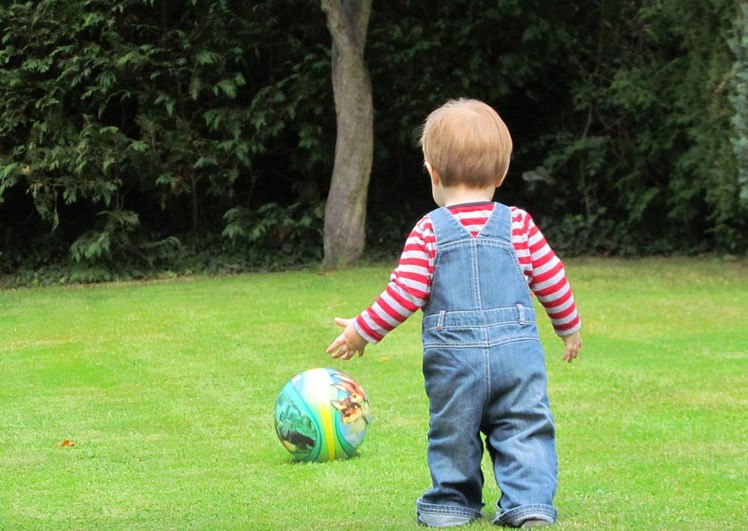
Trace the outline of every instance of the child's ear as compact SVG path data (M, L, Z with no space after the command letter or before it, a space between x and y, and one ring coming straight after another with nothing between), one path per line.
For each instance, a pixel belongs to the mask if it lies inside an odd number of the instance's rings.
M508 166L504 173L504 175L500 178L496 180L495 185L496 188L500 187L502 185L505 178L508 172Z
M438 185L440 181L438 174L431 164L427 161L425 161L424 164L430 176L431 181L434 186Z

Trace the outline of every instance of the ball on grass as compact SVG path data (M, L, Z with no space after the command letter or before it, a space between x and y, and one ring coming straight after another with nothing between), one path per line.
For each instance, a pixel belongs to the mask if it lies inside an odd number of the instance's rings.
M370 422L370 409L367 395L358 383L346 374L332 368L316 368L297 374L283 387L276 401L275 412L276 432L283 446L298 460L321 462L350 457L363 440Z

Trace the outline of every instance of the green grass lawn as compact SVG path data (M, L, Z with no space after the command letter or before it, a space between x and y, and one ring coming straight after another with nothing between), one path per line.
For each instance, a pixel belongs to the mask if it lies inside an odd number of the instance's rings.
M328 359L323 350L338 333L333 316L351 317L376 297L388 279L389 269L378 267L321 276L311 271L137 284L0 291L0 531L156 530L317 530L415 530L414 501L431 484L425 458L428 417L420 367L419 315L412 319L360 358L346 362ZM560 474L558 530L748 530L748 263L702 259L590 260L568 261L567 268L582 313L584 346L579 359L571 365L561 362L562 342L554 337L547 321L541 326L550 376L550 395L557 421ZM360 381L370 398L374 423L355 458L324 464L295 464L274 435L273 407L279 390L293 374L321 365L339 368ZM486 461L486 513L491 516L498 492ZM490 518L467 527L491 530ZM67 439L76 446L57 446Z

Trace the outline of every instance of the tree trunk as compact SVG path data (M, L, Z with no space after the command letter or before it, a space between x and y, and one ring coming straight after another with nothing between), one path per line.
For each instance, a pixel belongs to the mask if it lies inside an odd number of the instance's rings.
M373 109L371 84L364 58L364 49L372 0L321 0L321 8L326 15L328 28L332 37L332 81L336 111L337 135L333 173L325 212L323 269L327 271L355 265L358 261L364 248L367 195L373 156Z

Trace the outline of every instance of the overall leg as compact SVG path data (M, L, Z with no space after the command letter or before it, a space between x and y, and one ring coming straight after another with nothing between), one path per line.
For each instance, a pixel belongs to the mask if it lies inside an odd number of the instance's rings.
M444 527L464 524L481 517L483 477L481 470L483 447L480 435L480 425L487 386L485 356L478 350L440 350L430 349L424 353L424 373L426 390L430 404L430 427L428 437L428 463L432 478L432 487L417 501L417 511L419 522L434 527Z
M497 504L498 512L494 523L515 527L530 519L544 520L552 524L556 521L557 512L553 505L557 484L557 458L555 444L555 427L547 395L547 380L543 351L538 341L516 341L498 347L492 357L492 393L484 427L487 437L487 445L493 461L496 480L503 494Z

